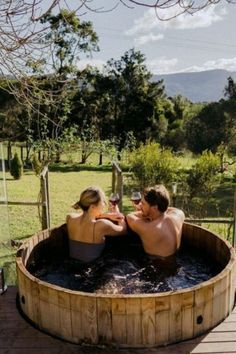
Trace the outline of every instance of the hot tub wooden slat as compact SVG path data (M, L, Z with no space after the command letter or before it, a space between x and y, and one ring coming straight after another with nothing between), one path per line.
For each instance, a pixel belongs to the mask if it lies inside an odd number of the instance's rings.
M98 339L97 322L98 318L97 317L97 312L96 297L90 297L86 296L81 298L81 311L83 326L84 340L85 342L93 344L98 343Z
M94 344L98 342L97 331L97 320L96 303L96 299L91 297L83 296L78 295L77 300L75 295L71 299L71 316L72 332L72 336L77 343L82 342L90 344Z
M19 298L21 307L24 313L28 316L27 308L28 304L26 304L24 300L25 300L26 289L25 284L25 275L22 270L22 266L21 263L19 267L17 267L18 286L19 292Z
M41 321L41 314L39 308L38 300L39 294L39 290L38 283L36 282L31 282L31 289L32 297L33 313L33 317L32 319L34 323L40 323Z
M155 334L156 330L155 315L155 298L145 298L141 299L141 306L142 326L142 344L144 345L151 346L155 345Z
M141 345L142 341L141 319L141 299L131 298L127 299L126 300L126 313L127 333L127 344L133 346L137 345Z
M194 291L195 300L194 315L194 336L200 335L200 334L205 332L208 328L211 328L213 323L212 319L213 313L213 309L212 298L214 289L214 285L215 284L211 283L206 286L202 286Z
M50 305L48 301L48 288L46 287L40 286L39 289L39 303L41 315L41 320L40 327L45 330L47 331L49 330L50 332L50 328L55 328L56 324L52 318L50 309Z
M184 339L193 337L193 326L194 316L193 311L195 298L194 297L194 292L184 292L182 295L182 337L183 341Z
M235 288L234 284L236 284L236 267L234 266L230 268L229 275L230 286L229 297L229 311L231 311L232 310L235 303ZM235 263L236 265L236 262Z
M170 299L170 306L169 329L172 339L173 337L175 341L178 341L182 339L182 312L181 314L182 304L181 302L182 298L182 294L177 292L176 294L171 294Z
M223 263L221 262L225 260L223 253L224 245L222 243L220 238L218 237L216 237L214 241L216 244L215 258L218 263L221 264Z
M189 225L191 226L189 227L187 233L188 231L188 236L190 236L191 245L197 249L199 249L199 242L200 236L198 227L193 227L193 225ZM190 231L189 229L190 227Z
M72 333L72 337L74 342L80 343L84 337L83 324L83 320L82 316L83 312L82 305L82 297L79 295L71 294L71 313Z
M126 302L124 298L119 299L113 298L112 299L112 337L114 342L121 343L127 343L127 339L126 320Z
M161 344L160 345L169 343L170 333L169 329L170 315L170 297L168 296L163 296L161 297L157 297L156 300L156 307L155 305L156 311L156 342Z
M58 335L60 332L60 311L58 307L58 296L57 292L54 288L50 288L44 287L40 286L42 287L39 287L39 301L41 317L40 328L54 335ZM53 327L53 331L52 333L52 329Z
M25 278L25 283L24 281L25 286L25 290L24 294L25 308L28 315L30 315L33 321L38 321L39 319L37 315L38 314L37 309L37 292L38 293L37 289L37 285L33 286L30 278ZM35 293L35 287L36 289L36 294Z
M57 309L59 313L59 321L60 333L62 334L62 338L69 340L72 336L72 325L71 316L70 297L70 293L66 292L58 292L58 302L59 310ZM56 311L56 308L54 308L54 311Z
M228 276L226 275L223 277L219 277L218 281L214 283L213 307L213 323L218 324L222 319L222 318L226 317L226 311L227 313L226 307L228 304Z
M97 298L97 304L98 330L98 334L99 342L104 343L108 343L112 341L112 320L111 315L112 311L111 306L111 300L106 298Z
M20 261L16 269L17 275L18 288L19 292L20 301L21 301L21 297L25 289L25 275L22 270L23 265L21 261ZM22 302L21 305L22 307Z
M224 276L224 281L222 282L222 286L224 290L224 293L222 295L222 303L224 304L224 308L222 312L225 319L229 313L229 309L230 291L230 286L231 288L230 279L230 272L226 272L228 273Z

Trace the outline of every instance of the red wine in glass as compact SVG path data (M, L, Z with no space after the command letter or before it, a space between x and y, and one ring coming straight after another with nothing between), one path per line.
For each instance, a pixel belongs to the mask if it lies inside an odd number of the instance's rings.
M141 201L141 193L139 192L133 192L131 196L131 201L136 205L138 205Z
M119 194L117 193L112 193L109 198L109 202L114 206L115 206L119 203L120 199Z

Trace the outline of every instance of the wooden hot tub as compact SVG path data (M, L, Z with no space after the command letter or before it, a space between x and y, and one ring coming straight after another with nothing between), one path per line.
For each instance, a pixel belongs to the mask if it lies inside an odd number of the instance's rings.
M227 316L233 308L235 291L233 279L235 275L236 267L235 251L231 245L212 232L195 225L185 223L183 230L183 243L208 255L221 265L221 271L211 279L193 287L164 293L128 295L87 293L78 291L74 291L44 282L33 276L26 268L27 263L45 255L55 255L60 258L68 251L67 236L65 225L49 230L42 231L25 242L18 251L16 259L20 306L25 315L41 330L74 343L104 344L127 347L147 347L164 345L192 338L205 332L215 326Z

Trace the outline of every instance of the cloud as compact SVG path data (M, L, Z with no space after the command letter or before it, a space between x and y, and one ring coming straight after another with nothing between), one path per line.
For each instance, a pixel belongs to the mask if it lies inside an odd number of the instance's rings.
M161 40L165 37L164 36L163 34L158 34L156 35L152 33L149 33L149 34L138 37L134 39L134 45L137 46L143 45L149 42L153 42Z
M164 57L153 60L147 61L147 66L150 71L154 74L168 74L172 73L191 72L197 72L211 70L220 69L230 71L236 71L236 57L228 59L224 58L213 60L206 61L206 62L200 65L195 65L179 70L176 67L178 63L178 59L177 58L167 59Z
M154 74L158 74L163 73L161 74L167 73L176 72L176 70L174 70L178 62L178 59L176 58L168 59L164 57L160 57L160 58L152 60L148 60L146 63L147 66L149 71Z
M152 9L147 10L141 18L135 20L133 26L125 32L126 35L131 36L150 31L150 30L155 29L161 30L172 29L186 29L205 28L210 26L216 22L222 21L227 14L226 9L221 5L211 5L203 10L195 13L194 14L184 13L176 17L177 11L177 7L172 7L167 9L159 10L158 12L158 16L165 21L162 21L157 18L156 12ZM169 20L165 19L172 18Z
M218 69L222 69L230 71L236 71L236 57L228 59L222 58L215 60L211 60L207 61L201 65L191 66L180 71L182 72L196 72L210 70Z
M204 71L208 70L221 69L229 71L236 71L236 57L225 59L227 58L221 58L214 60L209 60L199 65L194 65L180 70L176 67L179 63L177 58L168 59L165 57L161 57L151 60L146 60L146 64L149 71L154 74L165 74L185 72L197 72ZM102 60L88 59L89 60L84 59L79 61L78 66L79 69L84 69L88 65L98 68L101 72L103 70L103 66L107 63Z

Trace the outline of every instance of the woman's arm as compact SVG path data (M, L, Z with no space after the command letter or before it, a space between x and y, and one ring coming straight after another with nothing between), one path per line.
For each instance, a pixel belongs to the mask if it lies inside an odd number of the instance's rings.
M112 221L116 221L116 222L125 218L124 214L123 214L119 212L106 212L108 213L103 213L99 215L96 219L108 219Z
M101 223L103 231L103 234L109 236L117 236L126 234L127 230L127 226L126 222L124 218L118 218L120 219L116 219L117 224L116 224L110 220L106 219L99 219L98 222Z

